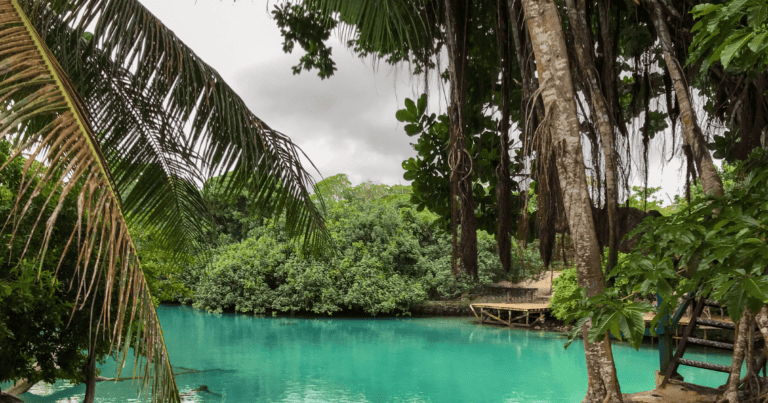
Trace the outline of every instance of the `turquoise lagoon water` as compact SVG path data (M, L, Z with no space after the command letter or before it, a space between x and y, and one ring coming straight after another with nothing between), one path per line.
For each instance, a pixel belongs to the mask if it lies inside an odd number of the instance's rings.
M185 307L162 306L157 309L165 332L167 347L176 372L183 372L175 378L186 402L395 402L424 403L479 402L579 402L585 393L586 375L583 346L579 341L564 351L565 338L552 333L532 332L476 324L474 318L331 319L263 318L241 315L215 315ZM625 344L614 343L614 356L623 393L653 389L654 371L659 366L656 349L644 347L637 351ZM58 382L52 385L39 384L29 392L21 396L26 403L81 402L85 386ZM131 381L98 383L97 402L138 402L135 386ZM716 387L725 382L726 375L682 366L680 372L690 382ZM729 355L689 353L685 357L723 364L730 364ZM102 375L113 376L116 364L108 362L102 368ZM212 393L193 391L205 384ZM126 366L121 376L131 376L131 368Z

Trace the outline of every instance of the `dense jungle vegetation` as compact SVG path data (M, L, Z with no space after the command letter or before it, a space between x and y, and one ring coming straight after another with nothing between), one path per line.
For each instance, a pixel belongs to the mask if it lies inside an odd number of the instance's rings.
M229 310L246 313L304 313L331 314L338 312L377 314L406 314L426 300L455 299L463 294L480 292L483 286L502 280L515 281L538 274L544 269L534 242L524 249L515 242L516 255L511 273L504 272L498 260L496 239L484 231L478 231L479 281L465 274L454 280L450 263L450 234L439 226L438 216L411 203L410 186L391 186L369 183L352 186L343 173L317 183L326 198L324 213L328 230L338 249L323 256L306 256L284 231L284 217L266 218L251 214L248 199L243 195L233 203L221 202L214 191L210 192L219 229L210 261L199 260L184 267L162 264L162 260L149 255L142 260L149 271L158 266L156 277L163 279L151 285L160 300L190 303L197 308L218 312ZM207 189L215 189L215 179L209 182Z

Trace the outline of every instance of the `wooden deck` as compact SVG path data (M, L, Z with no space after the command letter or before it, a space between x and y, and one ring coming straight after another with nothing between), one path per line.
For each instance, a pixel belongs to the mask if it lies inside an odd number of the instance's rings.
M530 327L540 322L544 324L546 313L550 309L549 304L539 303L476 303L470 305L471 310L481 323L485 322L504 325L511 327L515 326ZM532 316L535 320L531 322ZM506 315L507 319L503 319Z
M702 315L701 319L710 319L722 322L729 323L733 323L729 316L711 315L711 317L706 316ZM647 312L643 314L643 318L647 324L652 321L656 314L652 312ZM682 316L680 319L678 324L681 326L687 326L690 322L690 316ZM712 327L704 326L699 326L699 328L704 329L713 329Z

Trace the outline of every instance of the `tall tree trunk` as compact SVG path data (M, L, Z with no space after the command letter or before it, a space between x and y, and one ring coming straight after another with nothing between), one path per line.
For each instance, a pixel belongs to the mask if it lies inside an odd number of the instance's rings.
M741 318L736 327L732 366L723 394L719 402L738 403L738 389L740 378L740 373L747 345L747 337L753 337L750 331L753 315L749 308L745 307Z
M680 110L680 117L683 129L683 139L690 147L703 188L705 194L723 196L723 185L714 165L705 140L690 101L687 83L681 66L675 55L671 38L663 14L663 9L656 0L651 0L652 10L651 16L664 52L665 62L673 83Z
M765 346L768 347L768 305L764 305L760 311L756 315L755 320L758 327L762 335L765 342Z
M96 368L95 364L96 360L96 356L95 345L92 344L96 342L92 340L87 359L87 362L84 369L85 377L86 392L84 398L83 403L93 403L95 397L96 377Z
M618 156L614 141L614 134L607 102L600 88L592 51L591 30L588 29L586 19L586 0L566 0L572 29L576 54L585 89L588 94L600 137L605 161L606 199L609 227L609 257L607 261L606 273L610 273L617 263L619 238L618 229L619 222L618 209L618 177L616 163Z
M496 172L498 180L497 190L498 216L497 241L500 260L505 273L509 273L511 269L511 246L510 235L512 227L511 185L510 175L509 139L510 117L509 102L511 71L511 54L508 41L507 12L501 0L497 0L497 42L500 56L502 96L501 106L502 114L500 124L500 162Z
M449 110L450 126L449 164L451 168L451 175L452 203L459 202L461 226L460 256L463 268L470 275L478 280L477 265L477 237L476 233L477 225L474 211L475 207L472 185L472 173L471 158L466 148L465 124L466 75L468 61L467 56L467 26L468 13L470 8L467 0L444 0L445 18L445 35L449 58L449 73L451 85L451 106ZM454 221L454 232L456 226Z
M575 98L564 37L558 12L553 0L523 0L522 2L537 64L540 86L547 116L541 124L540 130L547 130L555 143L557 168L563 200L574 246L579 286L586 287L588 296L593 296L603 292L604 278L601 268L600 255L592 215L592 208L588 190L579 131L580 126L576 112ZM610 339L606 337L602 342L589 343L587 335L591 323L587 322L582 329L588 373L588 390L583 402L623 402L612 358Z

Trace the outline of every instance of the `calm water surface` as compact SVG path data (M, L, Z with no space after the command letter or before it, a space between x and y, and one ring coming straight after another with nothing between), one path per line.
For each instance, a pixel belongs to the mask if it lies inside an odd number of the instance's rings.
M579 402L586 392L586 374L583 346L579 341L564 351L565 339L553 334L477 325L473 319L342 319L257 318L243 315L214 315L184 307L160 306L158 310L175 372L182 372L175 378L186 402L440 402ZM653 371L659 367L657 351L646 346L636 351L626 344L614 343L614 356L623 393L653 389ZM22 396L25 402L81 402L85 386L58 382L53 385L40 384ZM97 402L137 402L136 387L130 381L98 383ZM717 386L725 382L726 375L681 366L681 372L689 382ZM700 359L715 363L730 364L730 356L711 353L706 355L687 352L686 358ZM113 376L116 364L108 362L102 366L102 376ZM214 393L193 391L205 384ZM130 363L120 376L131 376Z

